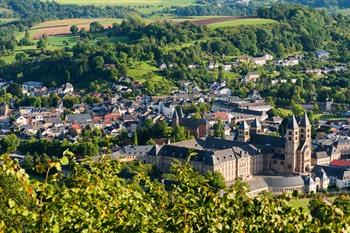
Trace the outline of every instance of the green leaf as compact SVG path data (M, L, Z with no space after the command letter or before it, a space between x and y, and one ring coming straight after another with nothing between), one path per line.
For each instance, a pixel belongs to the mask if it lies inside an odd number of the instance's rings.
M60 163L63 165L68 165L69 164L69 160L68 157L64 156L60 159Z
M15 200L14 202L11 198L10 200L9 198L8 203L11 209L12 208L15 206L15 203L16 205Z

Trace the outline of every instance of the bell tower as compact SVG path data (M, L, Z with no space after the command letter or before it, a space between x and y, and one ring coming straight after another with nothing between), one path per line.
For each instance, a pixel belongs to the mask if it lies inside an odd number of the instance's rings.
M311 161L312 144L311 131L312 126L306 113L305 113L299 125L300 129L300 144L303 145L303 149L301 152L300 157L302 158L299 158L301 162L300 167L301 168L299 172L303 172L302 173L310 171Z
M238 129L238 135L237 140L241 142L248 142L250 139L250 128L246 122L245 119L240 125Z
M286 141L285 148L285 175L291 175L296 172L297 154L297 150L299 146L299 136L300 138L299 131L299 126L294 115L293 115L289 122L287 126L287 129L285 137Z

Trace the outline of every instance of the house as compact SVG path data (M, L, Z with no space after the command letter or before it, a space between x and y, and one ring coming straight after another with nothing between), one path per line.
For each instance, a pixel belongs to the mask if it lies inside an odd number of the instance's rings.
M67 114L66 119L66 123L69 125L74 125L72 124L79 125L85 127L87 125L92 122L92 118L90 114Z
M328 51L322 50L320 50L316 52L316 57L319 59L328 59L330 57L330 53Z
M65 83L67 84L63 85L62 94L73 94L74 90L74 88L72 84L70 83Z
M317 152L313 152L311 158L311 162L312 166L319 165L323 166L327 166L329 165L331 161L331 157L328 155L326 151L315 151Z
M336 187L341 189L350 187L350 169L348 168L341 167L325 166L315 166L312 171L312 173L316 173L324 171L325 173L329 178L329 186L331 186Z

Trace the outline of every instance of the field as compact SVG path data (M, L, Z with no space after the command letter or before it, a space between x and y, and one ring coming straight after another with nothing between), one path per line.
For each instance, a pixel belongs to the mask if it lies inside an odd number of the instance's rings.
M122 19L102 18L98 18L94 19L71 19L57 20L49 21L36 25L32 27L30 32L33 39L39 39L41 36L45 34L49 36L59 35L70 34L70 28L72 25L76 25L79 29L84 28L88 30L89 30L91 21L92 22L96 22L96 21L102 24L105 28L110 27L111 27L113 23L120 23Z
M247 25L260 25L267 24L276 23L276 21L270 19L254 18L241 18L237 19L233 19L219 22L211 23L206 24L211 28L232 27L234 26Z
M350 9L343 9L341 10L337 10L338 13L341 13L345 15L350 15Z
M17 20L17 18L0 18L0 25L4 24Z

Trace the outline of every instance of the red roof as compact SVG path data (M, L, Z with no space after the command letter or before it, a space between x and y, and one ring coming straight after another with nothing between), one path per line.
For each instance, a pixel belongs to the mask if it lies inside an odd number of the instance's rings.
M228 114L225 112L216 112L215 115L215 119L217 120L221 120L225 121L229 119Z
M346 167L350 166L350 161L344 160L334 160L329 164L332 166L337 166Z

